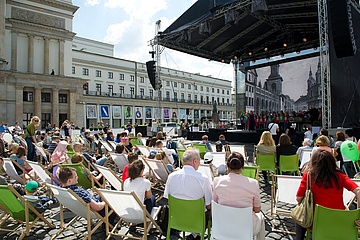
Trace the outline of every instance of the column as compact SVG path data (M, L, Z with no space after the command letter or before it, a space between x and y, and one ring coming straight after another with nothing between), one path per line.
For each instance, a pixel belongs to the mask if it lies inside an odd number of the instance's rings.
M68 119L73 122L76 123L77 112L76 94L76 90L70 90L69 93L69 99L68 103L69 107L69 117Z
M28 34L28 72L33 73L34 69L34 61L33 63L34 59L34 35L32 34Z
M18 33L14 31L13 31L11 35L11 69L12 71L16 71L17 69L17 41Z
M23 90L24 86L22 86L17 85L15 86L16 90L15 95L16 93L15 104L16 109L15 112L16 116L15 117L15 121L20 121L18 122L22 124L23 114Z
M47 37L44 37L44 74L49 74L49 40L51 40Z
M38 86L35 86L34 103L35 103L34 108L34 115L39 116L37 117L41 118L41 92L42 88Z
M5 8L6 0L0 0L0 60L4 59L5 55L4 51L5 47Z
M65 41L63 40L59 40L59 74L57 75L64 76L64 51Z
M53 88L52 93L52 120L51 118L52 124L56 124L59 128L58 123L59 125L59 102L58 97L59 93L59 89Z

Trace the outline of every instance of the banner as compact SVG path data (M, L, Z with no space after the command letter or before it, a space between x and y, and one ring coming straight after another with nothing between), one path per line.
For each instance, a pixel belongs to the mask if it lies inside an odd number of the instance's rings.
M92 119L96 119L97 117L96 105L88 105L86 106L87 118Z
M107 105L100 105L100 118L109 119L110 115L109 117L109 106Z
M148 107L145 108L146 115L146 119L152 119L152 108Z
M179 109L179 118L181 119L185 119L185 109Z
M124 111L125 120L126 119L131 119L132 117L132 107L130 106L125 106Z
M112 106L113 114L113 119L120 119L121 117L121 106Z
M164 107L163 112L164 119L169 119L170 118L169 113L169 108L165 108Z
M136 107L135 110L135 118L138 119L142 119L142 107Z

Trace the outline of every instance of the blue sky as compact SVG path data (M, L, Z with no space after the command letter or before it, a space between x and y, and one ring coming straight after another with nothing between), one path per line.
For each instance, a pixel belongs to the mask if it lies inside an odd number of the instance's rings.
M194 0L73 0L73 4L80 7L76 13L73 22L73 30L78 36L113 44L115 45L115 57L143 62L150 60L150 54L148 53L151 49L148 42L155 36L155 22L161 19L161 30L164 30L172 23L196 1ZM210 62L206 59L196 57L165 48L161 56L161 66L193 73L199 73L203 75L211 75L214 77L231 80L233 79L233 69L232 65L215 62ZM310 66L315 74L317 65L317 59L309 59L293 65L289 64L280 68L280 73L284 79L283 87L285 94L289 95L296 100L299 96L305 94L306 84ZM269 74L269 68L258 70L259 79L264 81Z

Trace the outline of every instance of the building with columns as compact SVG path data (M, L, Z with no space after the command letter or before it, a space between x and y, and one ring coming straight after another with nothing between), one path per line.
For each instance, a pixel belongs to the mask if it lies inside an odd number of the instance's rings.
M234 110L234 106L231 102L231 81L161 67L161 77L162 85L160 102L149 82L146 70L146 64L114 57L114 46L112 45L75 36L72 27L72 20L78 8L69 0L0 0L0 101L1 105L0 112L1 120L12 125L16 120L26 126L33 115L38 115L44 124L48 122L59 126L66 118L72 121L78 126L96 124L101 121L109 124L113 127L118 127L129 122L144 123L155 117L160 121L198 121L211 116L213 103L217 102L220 118L229 118Z

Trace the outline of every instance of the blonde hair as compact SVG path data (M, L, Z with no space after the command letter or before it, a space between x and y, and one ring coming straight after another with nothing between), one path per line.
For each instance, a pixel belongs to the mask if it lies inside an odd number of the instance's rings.
M259 142L258 145L273 146L275 146L275 143L270 132L271 131L264 131L262 134Z
M39 126L40 124L40 118L37 116L33 116L31 119L31 123L35 124L33 125L35 126ZM36 122L34 121L39 120Z
M321 135L316 139L316 141L315 145L320 146L329 146L330 144L330 142L327 136Z
M130 132L129 135L130 138L135 138L135 134L132 132Z

